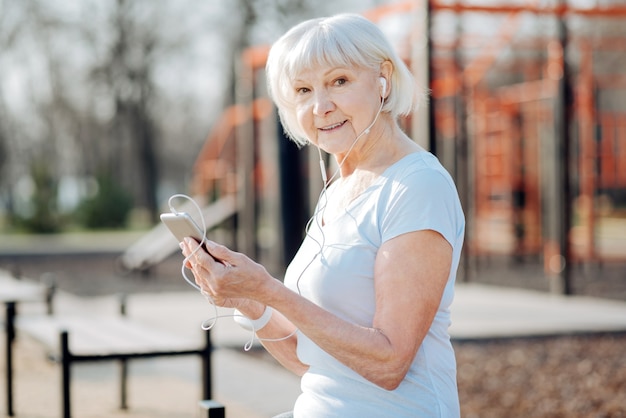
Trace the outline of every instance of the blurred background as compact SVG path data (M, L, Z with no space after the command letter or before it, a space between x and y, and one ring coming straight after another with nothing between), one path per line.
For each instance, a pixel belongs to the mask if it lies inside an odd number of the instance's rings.
M428 96L414 113L400 122L408 134L438 157L456 181L467 218L467 237L457 281L626 301L626 9L626 0L335 0L329 3L315 0L0 0L0 267L31 278L54 271L59 288L86 297L119 293L190 289L181 279L178 246L158 220L158 214L169 210L168 199L176 193L186 193L198 203L207 223L208 236L256 259L279 279L298 246L322 185L316 150L298 148L285 138L265 86L264 67L269 45L290 27L305 19L342 12L360 12L382 27ZM626 375L616 374L625 360L622 337L458 344L459 365L486 365L458 374L465 416L534 416L572 416L562 399L591 399L590 387L608 390L574 415L624 417L623 405L614 400L626 387ZM509 386L522 393L533 386L544 405L541 411L502 392ZM180 198L172 203L199 219L196 209ZM580 380L579 392L566 394L560 388ZM509 381L502 380L503 369L510 371Z
M401 122L409 135L439 157L456 180L468 221L466 247L459 280L510 284L568 294L583 293L626 299L626 115L625 34L626 2L617 0L335 1L330 3L304 0L178 1L83 0L79 1L3 0L0 4L0 228L3 234L50 234L92 231L148 231L154 226L172 193L188 193L210 212L211 205L222 200L219 213L208 225L218 238L264 263L279 276L297 247L321 186L317 165L308 149L298 150L282 136L275 111L265 92L264 66L269 44L288 28L303 19L345 11L364 13L386 32L429 96L418 110ZM158 257L141 254L123 262L129 270L145 271L168 256L163 249Z

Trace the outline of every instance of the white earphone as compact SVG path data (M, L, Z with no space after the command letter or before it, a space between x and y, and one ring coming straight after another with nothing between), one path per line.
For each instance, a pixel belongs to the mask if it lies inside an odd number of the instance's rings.
M380 77L379 80L380 80L381 88L381 98L385 98L387 83L385 78L384 77Z

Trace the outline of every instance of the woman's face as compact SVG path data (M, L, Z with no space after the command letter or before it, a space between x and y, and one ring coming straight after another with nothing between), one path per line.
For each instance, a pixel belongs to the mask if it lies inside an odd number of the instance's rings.
M372 123L381 104L381 87L379 83L379 74L370 69L358 68L330 67L315 67L304 71L295 78L293 85L297 120L300 126L310 141L325 151L332 154L343 154L350 148L357 137Z

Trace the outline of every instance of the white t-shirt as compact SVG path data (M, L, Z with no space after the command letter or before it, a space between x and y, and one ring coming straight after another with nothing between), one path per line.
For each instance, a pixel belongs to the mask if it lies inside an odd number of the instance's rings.
M463 243L465 220L453 180L434 155L427 152L417 152L407 156L388 168L381 176L349 205L344 213L322 226L323 210L317 210L312 224L298 252L287 269L285 283L289 288L343 319L362 326L371 327L375 311L374 268L376 254L382 243L407 232L422 230L436 230L453 246L453 262L449 278L436 316L404 380L396 390L388 391L368 381L322 350L302 333L298 333L297 353L300 360L311 367L301 379L302 393L297 400L294 410L295 417L311 418L336 417L346 418L355 417L458 417L459 413L455 358L448 332L450 321L450 305L453 299L455 278ZM323 197L318 206L324 203Z

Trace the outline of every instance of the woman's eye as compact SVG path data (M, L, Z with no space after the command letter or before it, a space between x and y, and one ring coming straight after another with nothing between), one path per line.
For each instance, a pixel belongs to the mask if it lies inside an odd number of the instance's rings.
M336 80L335 79L335 84L340 86L346 84L347 82L348 81L344 78L340 78Z
M300 87L295 89L298 94L302 94L307 93L311 90L309 88L305 87Z

